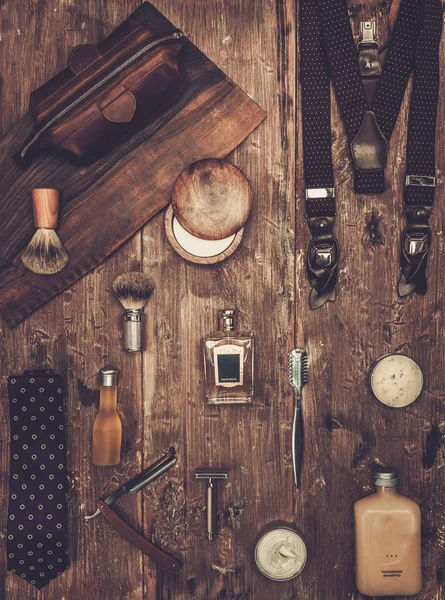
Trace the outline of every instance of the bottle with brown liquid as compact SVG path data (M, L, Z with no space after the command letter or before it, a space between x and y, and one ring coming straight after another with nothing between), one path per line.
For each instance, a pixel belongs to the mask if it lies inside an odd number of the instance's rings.
M99 466L111 466L119 464L120 460L120 456L122 435L122 424L117 411L117 384L119 371L116 369L101 369L100 374L101 378L99 411L94 422L93 433L93 464Z
M417 594L421 589L422 582L421 567L421 537L420 510L417 504L397 492L398 474L394 469L378 468L375 473L376 493L360 500L354 505L356 569L356 584L362 594L370 596L408 596Z

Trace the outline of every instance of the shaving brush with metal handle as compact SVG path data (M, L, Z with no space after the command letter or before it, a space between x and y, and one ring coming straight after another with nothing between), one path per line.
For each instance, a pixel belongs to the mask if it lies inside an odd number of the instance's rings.
M301 401L302 397L302 388L307 383L308 375L308 357L305 350L297 348L288 353L288 384L294 388L294 413L292 433L292 447L293 467L296 486L299 489L301 482L301 477L303 450L303 427Z
M125 273L117 277L113 283L113 289L115 293L125 310L123 318L123 347L126 352L138 352L143 350L142 328L143 314L144 307L154 290L154 285L151 279L145 273L135 271Z

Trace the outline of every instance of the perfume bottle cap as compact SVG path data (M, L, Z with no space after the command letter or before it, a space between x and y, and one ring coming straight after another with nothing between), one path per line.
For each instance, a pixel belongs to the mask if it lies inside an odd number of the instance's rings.
M379 467L375 469L374 477L376 486L383 487L393 487L397 486L399 478L399 474L397 470L392 468Z
M101 382L101 386L107 387L116 386L118 381L119 370L114 368L107 369L100 369Z
M235 326L236 310L232 309L228 310L223 310L219 312L220 320L220 329L224 332L231 332L235 331Z

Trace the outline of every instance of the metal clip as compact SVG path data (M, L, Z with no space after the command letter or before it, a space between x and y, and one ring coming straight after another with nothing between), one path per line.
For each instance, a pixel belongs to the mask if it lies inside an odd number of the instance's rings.
M436 183L436 179L434 176L412 175L407 175L405 181L405 186L428 187L435 187Z
M335 198L335 188L306 188L305 193L306 200L309 199L332 198Z
M362 44L377 44L375 37L376 37L376 25L375 21L362 21L360 24L360 37L361 39L358 44L358 48Z
M323 269L328 268L332 266L336 258L336 247L334 242L330 243L332 244L323 243L319 245L315 241L314 245L315 255L315 261L318 266Z
M428 245L429 247L429 229L427 226L427 231L412 230L406 229L404 237L404 247L407 254L413 257L419 254L424 253L429 250Z

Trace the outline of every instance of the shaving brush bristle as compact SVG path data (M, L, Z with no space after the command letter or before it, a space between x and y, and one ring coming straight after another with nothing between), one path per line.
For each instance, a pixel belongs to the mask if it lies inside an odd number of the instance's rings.
M49 275L58 273L64 268L69 261L69 257L60 239L54 230L42 228L37 230L24 252L22 256L22 262L28 269L37 274L42 274Z
M112 288L125 310L142 310L153 292L155 287L153 282L149 276L141 272L135 271L131 271L123 274L117 277L113 283Z

